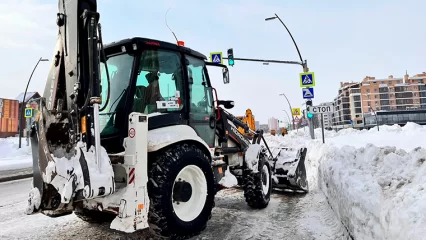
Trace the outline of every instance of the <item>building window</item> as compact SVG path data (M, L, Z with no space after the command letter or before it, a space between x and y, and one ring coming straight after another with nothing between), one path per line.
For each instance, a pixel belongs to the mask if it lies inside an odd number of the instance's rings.
M417 93L414 93L414 96L417 96Z
M367 89L367 93L370 93L370 89Z
M374 92L377 92L377 89L374 89Z

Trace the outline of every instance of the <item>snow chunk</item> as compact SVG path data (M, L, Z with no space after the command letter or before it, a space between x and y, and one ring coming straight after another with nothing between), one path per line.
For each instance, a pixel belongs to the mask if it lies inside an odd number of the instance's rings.
M29 194L29 197L27 206L25 210L25 213L29 215L30 214L31 214L38 209L39 209L41 202L41 197L40 192L38 188L32 188Z
M299 161L295 161L297 156L297 150L290 149L286 150L284 149L280 149L279 155L277 159L275 167L276 169L280 169L287 170L287 175L291 176L295 176L295 175Z
M227 169L225 172L225 174L219 182L219 184L227 188L230 188L235 186L238 185L238 181L236 177Z
M246 151L245 156L245 160L247 167L253 171L255 173L259 172L258 171L259 156L262 146L259 144L251 144Z

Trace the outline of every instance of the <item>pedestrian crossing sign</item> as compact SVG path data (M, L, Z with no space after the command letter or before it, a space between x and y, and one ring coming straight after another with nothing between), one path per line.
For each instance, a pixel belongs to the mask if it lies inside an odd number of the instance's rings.
M314 72L304 72L306 73L301 73L299 74L300 82L300 87L304 88L309 87L315 87L315 77Z
M223 64L222 52L211 52L210 55L210 59L212 63L219 64Z
M25 111L25 118L32 118L33 114L33 109L31 108L26 108Z

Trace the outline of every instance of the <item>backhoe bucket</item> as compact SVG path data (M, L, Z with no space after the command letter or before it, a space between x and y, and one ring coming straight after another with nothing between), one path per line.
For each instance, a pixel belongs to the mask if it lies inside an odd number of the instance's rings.
M273 161L274 171L274 188L285 190L301 191L307 193L309 190L307 178L306 174L305 161L307 150L307 148L295 149L285 148L281 148L276 156Z

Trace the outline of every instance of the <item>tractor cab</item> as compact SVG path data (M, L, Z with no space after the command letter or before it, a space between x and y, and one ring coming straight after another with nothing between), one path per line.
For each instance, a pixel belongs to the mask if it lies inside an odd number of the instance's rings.
M182 124L191 126L209 147L214 147L214 127L215 113L211 82L209 76L206 65L210 65L203 54L183 46L151 39L141 38L132 38L113 43L105 46L105 57L101 64L102 101L100 116L101 143L109 153L116 153L124 151L123 144L124 138L128 136L128 117L131 112L137 112L151 115L148 130ZM223 83L229 83L229 74L226 66L220 65L223 69Z

